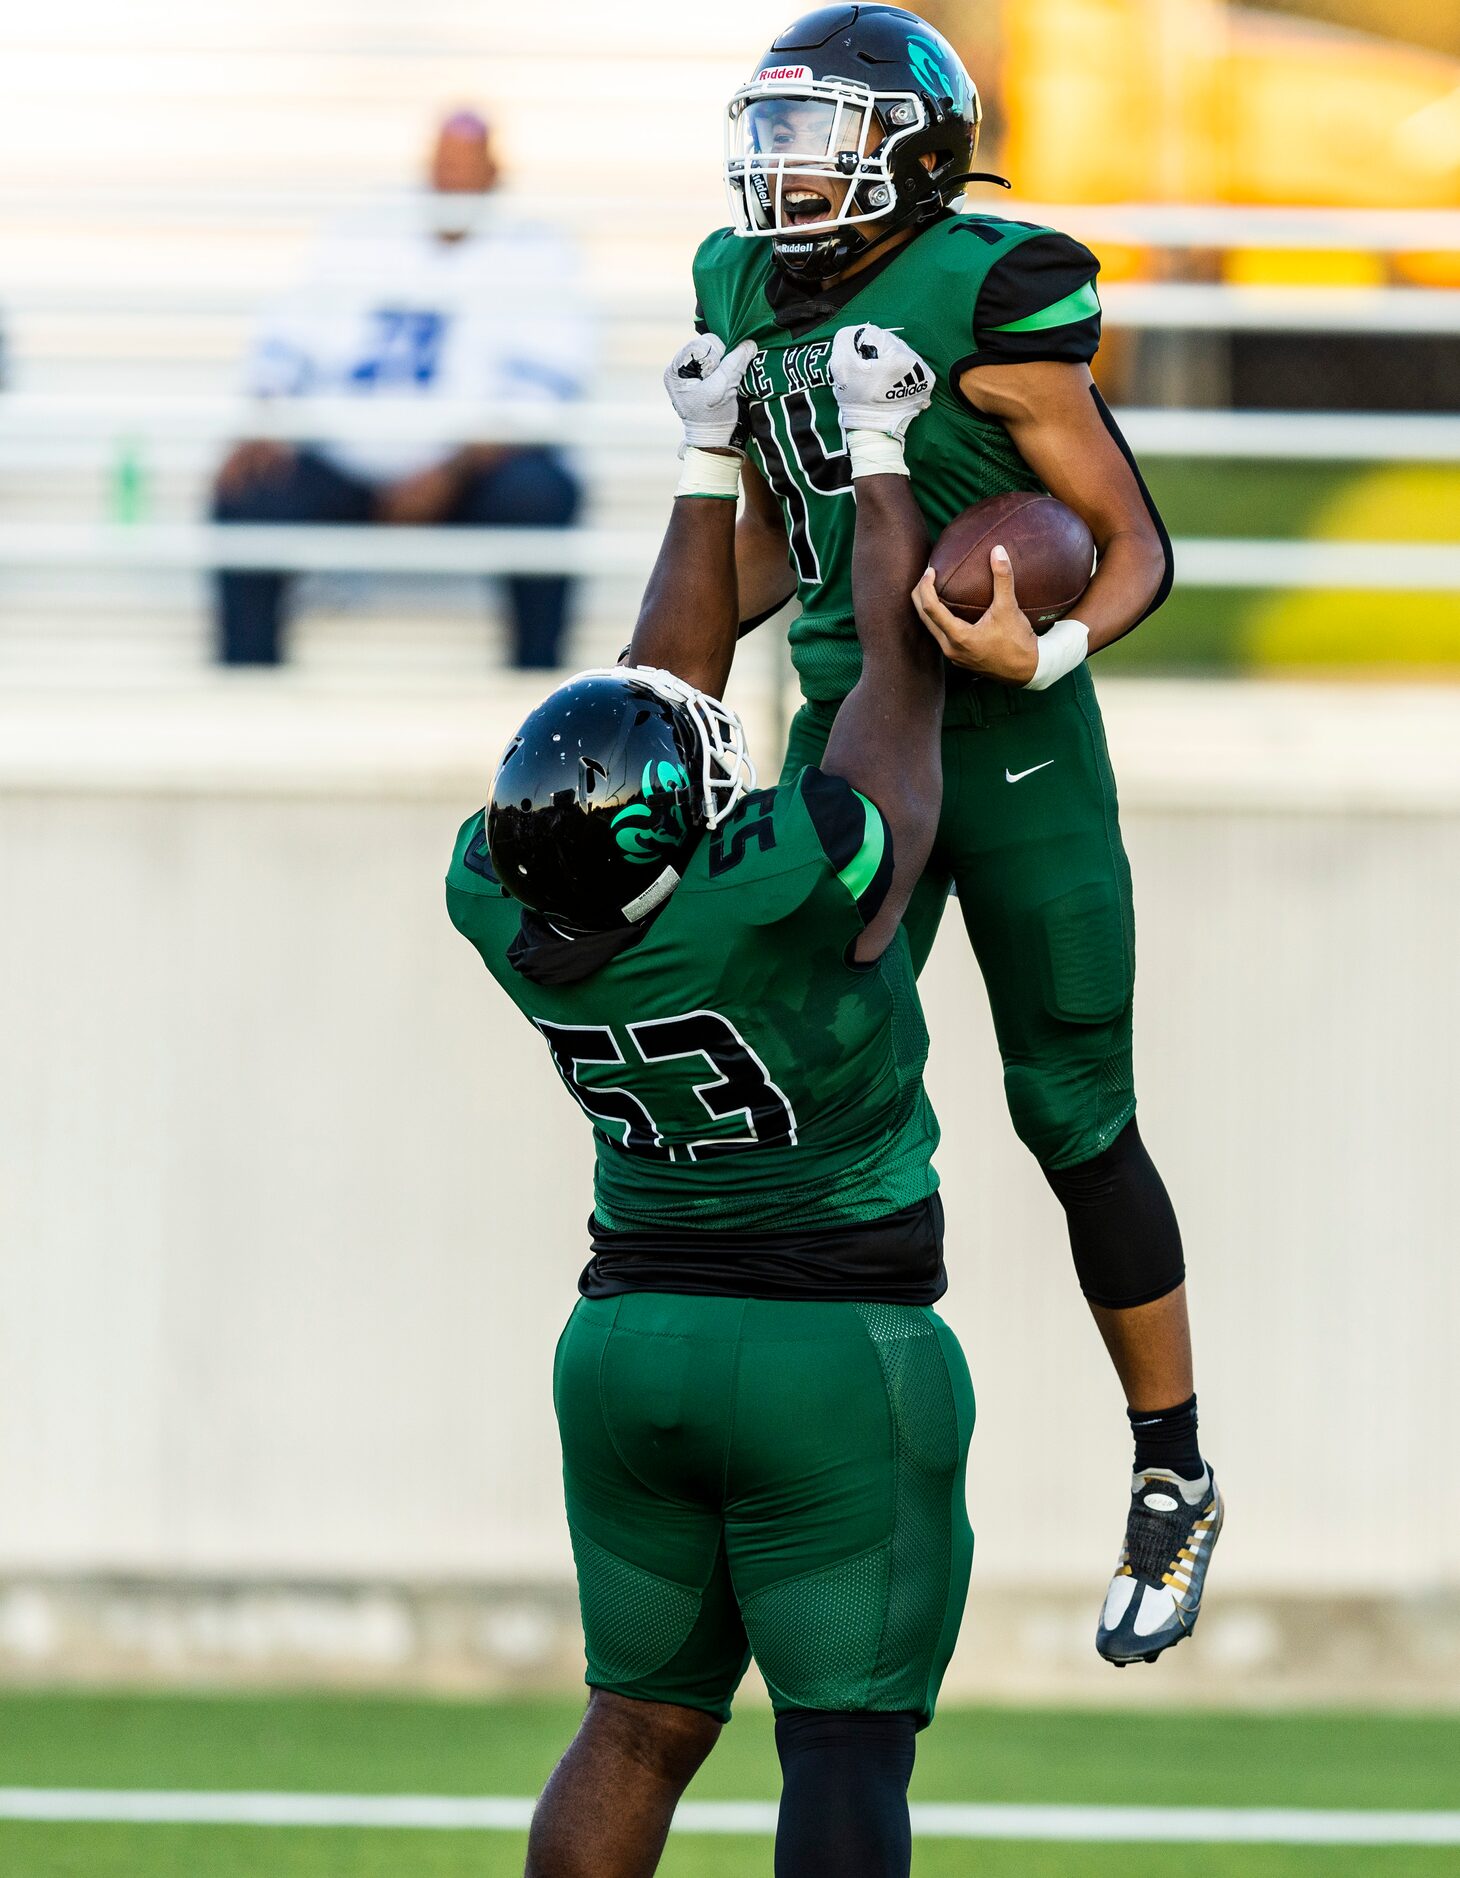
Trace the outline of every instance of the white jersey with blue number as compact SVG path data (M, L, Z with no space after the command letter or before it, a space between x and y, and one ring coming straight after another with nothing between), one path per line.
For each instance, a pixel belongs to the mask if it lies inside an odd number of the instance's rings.
M445 240L425 227L402 222L339 231L321 244L295 288L262 323L249 361L248 388L256 396L334 397L496 404L564 400L580 395L589 365L590 324L578 284L577 256L557 232L488 213L459 240ZM343 471L373 482L395 480L443 461L456 446L427 438L320 439L320 449Z

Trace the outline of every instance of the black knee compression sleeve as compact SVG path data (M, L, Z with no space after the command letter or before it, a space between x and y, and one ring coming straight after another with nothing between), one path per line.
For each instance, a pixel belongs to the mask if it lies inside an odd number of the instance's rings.
M1170 1198L1132 1119L1112 1144L1088 1162L1069 1168L1042 1170L1066 1212L1071 1248L1081 1288L1089 1302L1106 1308L1124 1309L1155 1301L1176 1288L1186 1276L1180 1233Z
M776 1743L784 1777L775 1848L775 1878L907 1878L911 1862L911 1835L906 1793L915 1755L915 1714L790 1710L776 1718Z

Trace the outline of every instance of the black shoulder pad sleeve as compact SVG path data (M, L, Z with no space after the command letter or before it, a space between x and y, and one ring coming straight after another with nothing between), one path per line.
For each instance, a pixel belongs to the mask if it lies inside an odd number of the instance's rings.
M871 921L883 904L891 883L893 867L892 836L882 812L841 777L829 776L813 765L801 773L800 790L814 829L831 867L851 895L864 925Z
M1087 363L1097 353L1100 337L1100 305L1094 284L1100 263L1088 249L1064 234L1046 231L1016 245L992 267L979 290L973 321L975 351L961 366L1040 361Z

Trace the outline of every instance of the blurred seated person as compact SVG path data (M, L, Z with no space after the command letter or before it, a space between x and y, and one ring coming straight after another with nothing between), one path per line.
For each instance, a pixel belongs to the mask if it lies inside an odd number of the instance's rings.
M436 138L424 214L403 225L345 232L324 243L295 291L262 326L249 364L249 388L256 397L353 397L364 401L513 402L570 399L578 394L588 355L586 320L575 289L576 258L556 234L509 220L491 199L500 177L490 128L482 118L464 110L445 119ZM219 522L568 527L579 510L581 487L556 449L481 443L460 448L407 435L323 441L304 447L262 438L237 444L218 471L212 513ZM278 664L288 574L227 570L218 575L220 656L226 664ZM514 664L544 669L557 664L572 584L563 577L510 576Z

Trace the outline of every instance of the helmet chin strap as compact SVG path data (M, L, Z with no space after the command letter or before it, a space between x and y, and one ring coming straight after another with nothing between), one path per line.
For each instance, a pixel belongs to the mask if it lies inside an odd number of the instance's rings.
M921 201L908 207L903 213L890 212L876 235L869 239L859 228L847 230L835 237L822 238L828 250L817 269L818 257L814 250L801 264L782 256L779 242L772 241L773 257L782 270L800 280L812 279L819 285L825 285L837 277L850 262L873 252L892 237L910 226L932 218L942 207L941 198L928 202Z
M806 253L793 255L785 252L781 240L773 239L771 244L773 259L782 272L800 281L820 282L833 276L848 257L843 252L848 240L844 235L828 235L817 241L805 243Z
M812 245L812 252L799 262L784 256L779 241L772 241L773 257L782 270L800 280L813 280L822 286L837 278L849 262L873 251L895 234L912 225L932 219L948 206L944 192L961 184L975 182L995 184L1009 190L1012 186L1008 179L991 172L963 172L942 180L935 191L921 198L903 213L890 216L876 236L870 240L856 228L836 237L829 236ZM825 246L825 256L818 256L816 249Z

